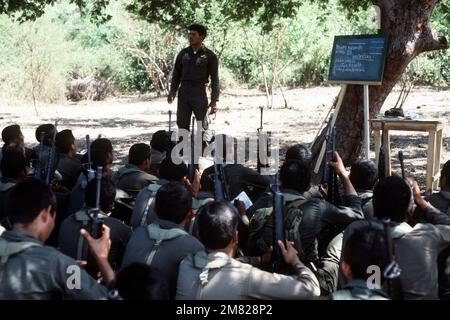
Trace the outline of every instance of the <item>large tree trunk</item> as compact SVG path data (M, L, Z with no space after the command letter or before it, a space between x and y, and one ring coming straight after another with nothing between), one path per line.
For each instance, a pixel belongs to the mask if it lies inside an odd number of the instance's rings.
M384 74L383 84L379 86L370 86L370 117L374 117L380 110L385 100L411 61L419 54L423 52L448 48L446 38L433 33L429 25L430 16L438 0L374 0L374 4L378 5L381 10L381 32L389 34L389 43L388 54ZM345 164L348 165L358 158L362 150L364 118L363 111L363 89L361 85L348 85L339 114L336 120L337 144L337 149L343 159ZM322 145L326 127L312 146L313 155L316 159Z

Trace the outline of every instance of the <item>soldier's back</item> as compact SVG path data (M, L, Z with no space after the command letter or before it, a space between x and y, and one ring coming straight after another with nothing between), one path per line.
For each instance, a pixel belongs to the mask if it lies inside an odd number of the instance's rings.
M75 261L52 247L45 246L35 238L13 231L7 231L2 234L0 242L0 256L8 258L4 264L0 265L1 286L0 287L0 299L26 299L101 299L106 297L106 289L100 285L83 270L79 268ZM69 278L76 273L79 273L80 288L76 290L70 285L74 283ZM17 251L18 246L25 246ZM10 250L14 246L16 250Z

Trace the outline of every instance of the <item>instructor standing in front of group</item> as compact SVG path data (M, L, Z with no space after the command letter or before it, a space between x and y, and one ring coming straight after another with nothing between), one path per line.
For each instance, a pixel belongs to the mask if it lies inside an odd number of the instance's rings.
M216 103L219 97L218 58L213 52L205 47L203 42L207 34L206 28L202 25L194 24L188 28L188 37L190 46L182 50L178 55L175 62L172 78L170 91L167 99L169 104L172 104L178 89L177 122L178 128L189 130L191 114L194 113L196 120L203 123L209 107L211 115L217 112ZM206 86L209 82L209 78L211 78L211 100L209 104L206 92Z

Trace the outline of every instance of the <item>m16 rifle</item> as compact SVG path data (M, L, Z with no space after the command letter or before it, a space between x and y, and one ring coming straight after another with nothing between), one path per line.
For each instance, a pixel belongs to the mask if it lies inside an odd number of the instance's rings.
M273 235L274 237L273 242L274 256L273 271L278 273L282 271L283 265L283 259L281 251L278 244L278 241L282 241L286 245L285 231L284 226L284 197L280 190L279 181L279 169L278 156L276 156L276 164L275 162L276 169L275 180L274 184L272 188L273 196L273 223L274 229Z
M334 169L330 167L328 163L335 160L336 142L336 131L335 126L331 126L332 117L330 117L328 131L326 137L326 146L325 153L323 161L323 171L322 180L321 184L327 186L328 191L327 194L327 201L335 205L339 205L340 203L339 191L338 180L337 175Z
M92 167L92 156L91 147L90 136L88 135L86 135L86 144L88 161L87 166L87 180L88 182L93 180L95 177L95 172Z
M46 179L45 181L47 185L50 185L54 177L55 172L56 156L56 136L57 132L58 120L55 121L53 136L52 139L52 144L49 153L48 161L47 166Z
M41 180L44 175L45 171L44 169L43 171L43 148L44 144L45 132L41 132L40 135L39 153L38 156L35 167L34 176L37 179Z
M263 128L263 117L264 107L261 106L259 107L260 111L260 126L257 130L257 138L258 136L257 144L257 170L260 174L262 168L268 168L269 166L267 155L268 150L270 150L270 146L269 142L270 140L271 132L267 131L269 132L264 133ZM260 155L260 145L261 141L266 143L266 154L264 155L265 161L263 162Z
M401 169L402 178L405 179L406 179L405 169L404 165L404 161L403 152L401 151L399 151L398 155L400 163Z
M378 167L378 177L380 181L386 177L386 165L384 147L384 141L385 129L384 131L385 123L383 122L381 122L382 130L382 135L380 148L379 152Z

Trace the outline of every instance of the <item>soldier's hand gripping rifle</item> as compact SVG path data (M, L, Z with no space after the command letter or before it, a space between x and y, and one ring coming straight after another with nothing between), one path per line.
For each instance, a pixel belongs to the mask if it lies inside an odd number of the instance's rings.
M55 170L56 156L56 136L57 132L58 120L55 121L55 122L51 148L49 154L49 156L47 166L46 179L45 181L47 185L50 185L54 177Z
M385 160L384 143L384 137L385 133L384 129L385 123L383 122L381 122L382 130L381 144L380 146L378 164L378 177L380 181L386 177L386 164Z
M40 134L40 141L39 148L39 152L35 167L34 177L37 179L41 180L43 176L43 171L45 172L45 170L43 170L43 166L42 160L43 154L43 149L45 136L45 132L42 131Z
M335 126L331 126L332 116L330 116L327 135L325 136L326 142L326 146L323 165L323 172L321 184L327 186L327 201L337 206L340 203L339 190L337 175L334 169L327 164L331 161L335 161L336 141L336 131Z
M386 218L382 220L383 224L389 262L388 266L384 269L383 274L385 281L386 281L387 291L391 299L396 300L403 300L402 286L400 281L401 271L399 265L395 259L392 240L390 232L390 218Z

